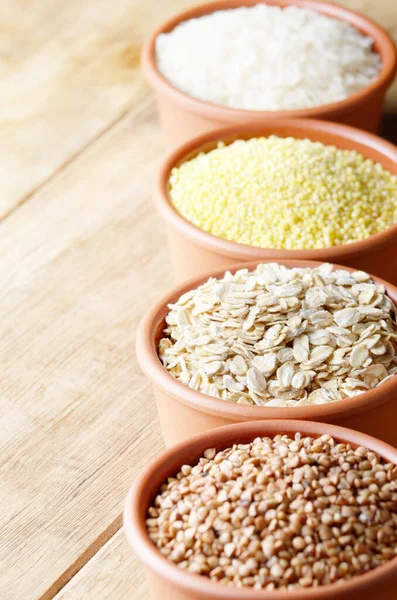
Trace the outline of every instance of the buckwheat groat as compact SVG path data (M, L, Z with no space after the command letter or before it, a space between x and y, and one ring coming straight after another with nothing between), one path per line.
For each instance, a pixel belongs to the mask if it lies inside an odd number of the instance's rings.
M252 587L259 589L314 587L342 581L374 569L395 557L397 553L397 468L373 452L361 447L355 448L325 435L317 439L296 434L293 440L285 434L270 438L256 438L252 443L238 444L224 450L209 448L194 466L183 465L180 472L166 481L149 509L146 523L150 537L161 553L181 568L227 585Z

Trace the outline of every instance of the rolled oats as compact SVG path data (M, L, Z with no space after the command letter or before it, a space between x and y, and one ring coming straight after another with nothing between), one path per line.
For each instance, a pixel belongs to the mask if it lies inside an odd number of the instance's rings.
M221 280L211 279L196 289L186 293L176 302L170 305L163 337L159 344L159 356L165 368L184 384L205 394L233 402L263 406L296 406L338 401L370 390L397 373L397 339L396 306L386 294L384 287L373 282L367 273L336 270L328 263L315 268L289 268L273 263L259 265L252 273L244 268L233 275L228 271Z

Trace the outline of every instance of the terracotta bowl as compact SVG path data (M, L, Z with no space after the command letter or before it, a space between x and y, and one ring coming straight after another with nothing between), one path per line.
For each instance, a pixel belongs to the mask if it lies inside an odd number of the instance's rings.
M303 259L331 262L352 266L380 276L397 285L397 223L382 232L360 241L328 248L311 250L285 250L261 248L237 243L217 237L198 228L185 219L174 207L168 194L168 181L171 170L176 166L201 152L209 152L221 140L228 144L237 139L249 139L253 137L276 135L280 137L292 137L317 141L343 149L354 150L379 163L392 173L397 174L397 147L379 137L348 126L318 120L282 120L269 122L253 123L220 129L200 136L183 145L168 156L160 169L154 189L154 199L158 209L166 224L173 268L177 282L191 277L238 262L257 260Z
M230 446L234 443L248 443L258 436L272 436L282 433L293 434L297 432L318 437L327 433L342 442L347 442L357 446L363 446L376 452L392 463L397 463L397 450L381 441L367 435L348 429L323 423L281 420L278 421L258 421L224 427L199 435L164 452L149 464L130 490L125 504L124 515L124 527L129 544L144 564L151 591L151 600L395 600L397 596L397 558L374 570L337 585L331 585L294 591L258 591L250 589L239 589L212 582L203 576L194 575L184 571L162 556L150 539L146 530L145 519L148 508L160 487L167 477L175 474L183 464L194 464L206 448L215 447L220 450Z
M348 22L374 41L374 48L381 56L382 68L377 79L368 86L340 101L316 107L296 110L270 111L252 111L225 107L194 98L174 87L157 69L155 54L155 40L159 34L170 32L182 21L212 13L217 10L256 5L264 0L225 0L197 6L172 18L157 29L144 47L142 58L142 65L148 81L155 92L161 124L167 149L171 149L197 135L214 129L223 125L235 125L253 121L259 124L277 118L305 118L310 117L340 122L359 127L366 130L376 132L379 127L386 90L394 79L397 63L397 51L391 38L380 26L360 14L337 5L313 0L267 0L266 4L284 7L291 5L302 7Z
M262 407L236 404L205 395L186 386L171 375L163 366L158 357L157 348L163 332L169 303L173 303L184 293L199 286L210 277L221 278L224 274L224 268L197 278L176 287L163 297L143 318L137 331L136 348L138 360L142 370L152 383L165 444L168 446L210 429L238 422L259 420L288 419L319 421L341 425L362 431L397 446L397 429L396 425L397 405L397 376L373 389L358 396L327 404L292 407ZM317 267L319 262L283 260L278 262L288 267ZM397 288L374 276L376 283L384 285L390 298L397 304ZM255 269L259 261L232 266L229 270L233 273L240 268ZM354 270L339 265L335 266L350 271Z

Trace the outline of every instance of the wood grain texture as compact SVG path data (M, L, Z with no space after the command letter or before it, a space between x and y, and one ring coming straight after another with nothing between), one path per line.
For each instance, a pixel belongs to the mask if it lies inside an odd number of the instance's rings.
M22 202L60 167L75 157L86 146L143 98L148 89L139 71L140 51L144 39L153 27L172 12L194 4L191 0L174 0L167 2L132 0L92 0L81 2L77 0L40 0L16 2L5 0L1 3L0 53L0 219Z
M88 0L84 2L55 0L3 0L0 11L0 165L0 306L0 565L0 598L6 600L80 600L148 600L147 588L139 561L130 553L120 528L122 505L127 489L137 473L162 446L151 390L135 362L134 335L139 319L147 308L171 283L165 236L150 199L153 176L163 152L153 100L138 68L141 42L157 24L172 14L197 3L193 0ZM345 0L345 4L378 18L397 35L397 4L388 0ZM397 108L397 91L388 106ZM388 121L385 131L396 131Z
M125 539L123 530L120 530L113 538L106 543L90 562L86 564L66 586L55 596L55 600L149 600L148 587L142 566L132 553Z
M0 347L2 366L0 448L2 459L0 482L1 511L0 526L2 576L0 586L0 597L9 600L25 598L27 578L29 582L28 598L49 597L87 558L86 551L92 554L118 526L124 496L137 471L162 447L150 388L137 366L134 354L134 335L138 320L147 307L170 282L168 262L163 231L149 200L151 176L160 152L157 128L153 124L154 108L151 102L133 116L124 119L31 200L0 225L1 282Z

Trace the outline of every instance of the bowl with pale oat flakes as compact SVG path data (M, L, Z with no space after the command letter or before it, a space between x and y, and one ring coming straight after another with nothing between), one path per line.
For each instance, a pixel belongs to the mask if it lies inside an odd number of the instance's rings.
M176 287L160 300L144 317L138 329L136 347L140 367L152 382L165 442L169 445L208 429L236 422L279 418L314 420L349 426L397 445L397 432L394 426L395 405L397 394L397 325L396 315L397 287L364 272L328 263L285 260L278 263L246 263L200 277Z

